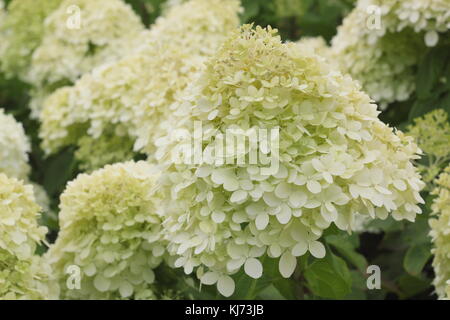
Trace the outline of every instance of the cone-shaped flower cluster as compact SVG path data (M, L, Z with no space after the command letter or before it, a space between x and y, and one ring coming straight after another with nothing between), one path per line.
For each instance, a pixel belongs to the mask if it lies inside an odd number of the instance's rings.
M168 175L163 183L169 190L166 197L164 226L169 253L178 256L174 264L189 273L197 266L197 275L205 285L217 283L219 291L226 296L233 292L234 284L230 276L243 268L250 277L259 278L263 272L260 258L266 254L279 260L279 271L286 278L294 272L297 257L309 252L318 259L325 255L325 247L320 241L321 234L333 223L343 230L353 231L356 215L385 219L390 213L397 220L406 219L412 221L421 210L417 204L423 201L419 193L423 185L412 162L420 151L410 138L388 127L379 120L376 106L352 79L337 72L315 54L312 48L282 43L274 30L245 26L231 37L210 61L199 79L173 107L180 119L177 126L173 118L164 125L167 136L158 140L157 158L167 165ZM176 156L188 149L175 146L188 146L193 135L193 158L203 153L203 162ZM238 143L230 143L225 136L232 131ZM202 127L201 135L194 128Z
M4 173L10 177L14 177L22 180L27 179L30 169L28 163L28 152L30 152L30 145L27 136L26 136L22 125L15 120L12 116L6 115L3 109L0 109L0 173Z
M44 33L44 21L50 13L59 6L62 0L13 0L8 6L8 10L4 17L0 16L0 46L0 70L4 71L8 76L24 76L30 65L33 52L41 43Z
M10 115L6 115L3 109L0 108L0 173L3 173L12 178L16 178L20 180L28 181L28 176L30 171L30 167L28 163L28 154L30 151L30 146L28 138L25 134L22 124L18 122ZM42 207L45 213L50 213L49 199L44 189L40 185L33 184L37 203Z
M155 297L153 288L154 276L153 269L159 265L165 252L164 247L160 242L161 222L158 212L159 208L157 197L153 195L155 189L154 183L158 176L156 169L146 162L129 162L105 167L89 175L83 174L69 184L61 197L60 214L60 232L56 242L45 256L53 267L56 275L61 282L61 297L67 299L119 299L123 298L150 299ZM80 288L66 286L71 270L78 268L80 272Z
M426 114L422 117L414 119L414 124L408 127L408 134L414 137L418 145L425 154L428 159L424 164L417 164L423 176L423 180L430 185L444 168L450 160L450 125L447 112L442 109L438 109Z
M436 181L438 186L434 191L434 193L437 197L432 206L433 213L436 215L430 221L431 230L430 235L434 244L434 248L431 250L434 256L433 265L435 273L434 285L439 298L444 299L450 299L450 165L440 176Z
M162 120L169 116L169 106L179 94L203 67L203 63L223 42L229 32L239 25L238 13L241 8L236 0L192 0L186 3L170 7L166 15L160 18L150 30L140 51L112 64L107 65L83 76L74 87L61 88L46 101L42 117L42 129L40 135L43 140L43 148L48 153L54 152L63 146L76 143L82 136L89 135L93 142L102 135L117 136L121 139L139 140L135 146L136 150L152 153L154 136L159 134L157 127ZM100 163L94 159L91 163Z
M393 0L359 0L355 9L345 19L332 43L333 56L340 62L344 71L349 73L356 79L360 81L364 89L374 99L384 104L396 101L407 100L415 88L415 73L418 64L427 47L435 46L442 37L448 38L450 26L450 2L439 0L417 0L413 1Z
M35 203L32 186L26 186L18 180L10 178L0 172L0 299L56 299L59 293L58 284L52 280L53 276L49 265L38 256L34 254L37 246L44 240L47 228L38 226L37 220L39 217L40 207Z
M35 86L33 94L33 100L30 105L34 115L38 115L46 96L62 85L72 83L83 74L90 71L96 67L109 62L114 62L127 53L134 50L142 41L141 37L144 32L144 27L139 18L130 7L121 0L65 0L60 5L45 21L45 32L40 45L33 54L30 69L26 76L26 80Z

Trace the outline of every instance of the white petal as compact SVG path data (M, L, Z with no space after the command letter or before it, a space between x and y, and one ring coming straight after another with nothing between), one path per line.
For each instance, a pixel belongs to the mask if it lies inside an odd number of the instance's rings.
M110 280L104 277L103 275L99 274L95 277L94 282L94 284L95 288L101 292L105 292L109 289L110 285Z
M219 292L224 296L227 297L231 296L234 292L235 288L235 284L233 279L231 277L224 275L220 277L217 283L217 287Z
M256 218L255 223L257 229L260 230L264 230L268 224L269 222L269 218L268 214L264 213L260 213Z
M221 211L214 211L212 215L212 218L215 223L222 223L225 219L225 213Z
M286 199L289 197L290 193L290 188L288 184L284 182L282 182L278 184L274 192L277 197L282 199Z
M298 242L292 249L292 255L296 257L304 255L307 251L308 250L308 246L306 242L302 241L300 242Z
M218 280L219 279L219 275L215 272L207 272L202 276L200 280L201 282L202 283L206 285L211 285L215 284Z
M246 260L244 267L244 270L246 274L255 279L257 279L261 277L263 272L263 267L261 263L258 259L252 258Z
M289 252L285 252L281 257L279 263L279 269L280 273L284 278L288 278L294 273L297 263L297 261L295 257Z
M209 166L202 166L197 169L195 174L196 174L197 177L204 178L210 175L212 170L213 169Z
M244 201L247 197L247 192L243 190L237 190L236 192L235 190L231 196L230 201L233 203L238 203Z
M309 180L307 183L307 188L311 193L316 194L321 192L322 188L320 183L314 180Z
M433 30L429 30L425 35L425 42L428 47L435 47L439 40L439 36L437 32Z
M326 252L325 247L321 242L317 241L310 241L308 247L309 245L309 250L314 257L318 258L322 258L325 256Z
M290 207L285 204L284 203L281 207L281 211L276 216L278 220L281 224L286 224L291 220L292 214Z
M233 178L226 178L224 182L223 186L226 191L231 191L229 192L235 191L239 189L239 182L237 179Z
M300 191L296 191L292 193L289 198L289 204L294 208L299 208L305 205L307 201L307 196L304 192Z
M126 298L131 296L133 293L133 287L129 282L125 281L123 281L120 286L119 288L119 292L120 292L122 298Z

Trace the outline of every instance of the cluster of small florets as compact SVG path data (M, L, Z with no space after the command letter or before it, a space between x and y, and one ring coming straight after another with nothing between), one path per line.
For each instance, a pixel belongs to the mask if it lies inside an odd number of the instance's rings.
M158 198L153 195L154 184L158 174L152 166L146 162L130 162L108 166L89 175L83 174L69 184L61 197L59 220L60 228L58 239L45 256L52 265L56 275L61 282L61 297L67 299L155 299L153 284L155 276L153 270L162 261L165 250L160 241L161 227ZM72 268L80 269L79 288L74 282L74 287L67 286L67 281Z
M266 255L279 259L279 271L285 277L289 277L295 270L297 258L309 251L314 257L321 258L326 254L324 245L320 241L323 231L333 223L342 230L353 231L357 215L384 219L390 214L397 220L406 219L412 222L421 210L417 204L423 202L419 192L424 185L412 162L420 151L411 138L383 124L378 118L377 107L352 79L337 72L311 49L297 44L283 44L273 30L245 26L231 37L208 63L201 76L172 107L179 120L166 121L162 126L167 135L157 141L156 158L167 166L168 173L160 183L167 188L165 208L166 214L163 223L169 253L178 257L174 264L189 274L197 267L197 275L204 284L217 284L219 291L228 297L235 290L231 275L243 268L250 277L260 278L264 270L260 258ZM237 142L220 149L228 132L235 132ZM199 163L194 158L201 154L205 157ZM200 122L202 134L196 132ZM266 128L266 135L257 133Z
M384 105L396 101L403 101L408 99L415 89L415 78L416 68L427 47L435 46L438 42L440 37L448 37L448 31L450 27L450 2L438 0L417 0L413 1L393 0L360 0L354 10L345 19L336 36L332 41L333 57L339 61L344 71L349 73L362 84L363 88L370 96Z
M56 299L59 293L57 284L52 279L52 273L48 264L35 254L36 247L44 240L47 229L38 225L37 221L39 217L40 207L35 203L32 187L24 185L21 181L8 177L0 172L0 299Z
M5 114L4 110L0 108L0 173L3 173L9 176L24 180L27 179L30 169L28 163L28 152L30 152L30 145L22 125L15 120L13 116Z
M82 75L100 65L118 60L124 55L140 45L141 37L144 27L139 18L130 7L121 0L65 0L60 5L45 21L45 32L40 45L33 53L30 69L26 76L26 80L35 86L33 95L34 99L30 106L36 116L42 108L42 103L46 96L61 85L72 83Z
M435 183L439 186L432 192L437 196L432 206L433 213L435 216L430 221L431 230L430 235L434 244L434 248L431 250L434 256L433 265L435 273L434 285L439 298L444 299L450 299L450 165L440 176Z
M228 33L239 25L238 13L240 9L239 2L234 0L192 0L186 3L170 7L165 16L160 17L148 33L145 42L139 52L129 55L115 63L106 65L82 77L74 86L60 89L47 99L41 116L42 124L40 135L43 140L43 148L47 153L51 153L68 144L73 144L82 137L87 135L93 141L109 132L111 136L117 135L122 138L135 141L134 150L152 154L154 137L159 134L158 124L169 115L169 106L179 94L193 79L203 67L204 60L213 53L225 39ZM129 148L128 142L121 148ZM100 163L96 159L91 163ZM125 155L130 152L124 149Z
M13 0L8 6L7 11L0 23L0 70L4 71L8 76L16 76L23 77L27 71L30 65L33 52L41 43L44 33L44 21L52 11L56 9L63 0Z
M28 138L25 133L22 124L16 121L13 116L5 114L4 110L0 108L0 173L3 173L12 178L16 178L21 180L28 181L28 176L30 171L30 167L28 163L28 154L30 151L30 144ZM46 214L51 214L49 200L45 190L40 186L36 184L33 184L37 203L41 206Z
M422 173L423 179L429 186L444 168L446 164L450 161L450 124L447 112L442 109L438 109L414 120L414 124L408 127L408 134L414 137L418 145L424 153L426 157L424 163L417 163L418 167Z

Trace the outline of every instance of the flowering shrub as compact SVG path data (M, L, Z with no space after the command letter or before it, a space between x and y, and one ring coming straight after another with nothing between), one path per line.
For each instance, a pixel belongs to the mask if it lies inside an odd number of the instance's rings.
M52 278L52 273L49 264L34 254L36 248L44 239L47 228L38 226L37 221L40 210L34 199L32 187L25 185L17 179L9 178L4 174L0 172L0 299L56 299L58 295L58 287Z
M52 153L67 145L81 143L80 137L87 136L89 140L96 144L96 140L103 135L100 143L113 144L105 141L109 135L127 143L115 144L117 152L129 155L132 150L128 142L138 140L134 147L134 151L143 151L151 154L153 147L152 142L159 133L156 129L159 123L169 115L169 106L177 96L196 75L202 69L205 58L212 54L224 40L227 34L238 25L238 17L239 5L237 1L201 0L192 0L184 4L170 8L166 15L158 20L148 33L144 44L139 52L127 56L116 63L106 65L85 76L77 82L75 86L60 89L47 99L41 119L42 127L40 135L43 140L43 148L48 153ZM110 159L99 160L95 154L85 158L88 167L99 167Z
M0 111L0 299L289 299L449 299L450 289L448 229L450 79L449 4L448 0L279 0L275 1L257 0L0 0L0 105L6 109Z
M155 276L152 270L159 265L165 250L160 240L161 220L157 197L151 197L158 174L152 166L145 162L127 162L106 167L89 175L83 174L69 184L62 195L59 215L60 231L57 241L50 249L46 257L53 267L56 275L61 281L61 296L66 299L116 299L121 298L152 299L156 297L153 287ZM65 284L67 268L73 265L81 268L81 285L79 290L69 290Z
M350 78L342 75L316 56L313 49L292 44L283 44L272 29L265 30L258 27L254 30L247 26L231 37L210 61L197 83L173 106L181 119L180 127L193 133L194 121L202 121L205 134L199 139L204 149L212 148L219 143L218 134L236 126L248 131L257 128L279 128L279 168L267 174L267 168L242 164L216 166L210 161L200 165L169 164L171 192L167 194L168 209L163 224L167 232L168 252L179 256L174 266L183 266L186 273L191 273L194 267L199 267L197 274L204 284L217 284L219 291L226 296L233 294L234 282L229 275L237 272L242 266L249 277L258 278L263 274L261 259L267 253L270 257L279 258L279 270L283 277L290 277L294 271L298 257L309 251L315 258L325 257L325 247L319 240L325 230L333 223L342 230L350 231L354 229L355 217L360 214L374 218L384 219L391 213L396 220L406 219L412 222L421 210L416 204L423 201L419 192L424 185L410 160L417 159L419 150L412 140L399 131L395 132L377 119L378 112L370 100ZM176 148L161 141L157 155L171 154ZM234 150L226 150L224 158L235 160L245 147L239 146ZM165 126L169 141L174 126L171 119Z
M450 260L449 256L450 250L450 173L450 166L444 171L436 182L438 186L433 192L437 197L434 201L432 206L433 212L436 215L430 221L430 225L432 229L430 233L434 244L434 248L432 251L434 255L433 265L436 276L433 283L434 283L437 293L440 298L445 298L450 299Z
M344 71L349 73L356 79L360 81L365 91L372 97L384 105L391 102L407 100L415 90L415 78L417 67L427 47L432 47L437 45L440 38L447 38L450 25L450 5L449 1L431 0L405 1L396 0L359 0L355 9L345 18L343 25L339 27L337 36L332 40L332 51L334 56L341 64Z

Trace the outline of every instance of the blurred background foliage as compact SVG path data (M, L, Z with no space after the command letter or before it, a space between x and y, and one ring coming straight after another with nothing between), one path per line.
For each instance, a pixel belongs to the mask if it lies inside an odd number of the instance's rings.
M432 196L424 193L427 205L423 206L424 212L415 223L397 222L390 218L384 221L376 221L370 224L368 229L377 231L349 235L332 228L325 233L326 244L331 253L324 260L316 260L307 255L300 258L300 266L294 275L295 281L282 278L277 271L278 265L268 257L264 262L266 272L263 278L256 281L240 274L236 275L238 286L232 299L424 299L435 299L431 282L434 277L430 262L431 258L428 221ZM295 41L304 36L321 36L328 41L336 34L337 28L354 5L355 0L242 0L244 10L241 17L242 22L278 28L281 36L285 40ZM68 182L81 171L73 156L74 149L67 149L47 159L39 147L40 143L37 133L40 124L29 118L28 100L28 86L16 79L5 79L0 73L0 105L22 122L27 133L32 141L33 148L29 158L33 169L32 180L44 186L51 198L53 210L58 208L58 198ZM384 122L403 130L417 117L440 107L450 113L450 43L443 42L439 46L429 49L419 66L416 79L419 89L409 101L391 104L380 116ZM158 276L177 291L185 293L187 297L199 299L220 299L214 287L203 287L199 293L198 286L191 279L180 281L182 271L177 270L161 269ZM167 0L126 0L140 16L145 25L150 26L165 8ZM382 271L382 290L368 290L366 285L367 265L378 264ZM52 231L49 241L55 238L57 231L57 221L49 217L44 217L44 222Z

